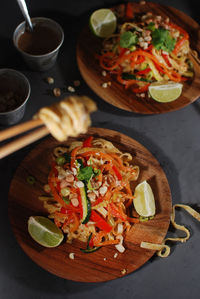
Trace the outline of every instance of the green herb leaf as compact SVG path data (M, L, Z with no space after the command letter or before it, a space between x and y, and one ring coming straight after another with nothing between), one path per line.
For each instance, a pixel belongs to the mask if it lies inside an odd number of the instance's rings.
M98 176L101 172L101 170L96 168L95 167L94 172L95 176Z
M159 29L155 29L152 33L152 43L157 50L163 50L169 52L169 53L173 51L174 47L175 47L176 41L170 34L169 30L167 30L163 28L157 28Z
M125 32L121 35L120 40L120 47L125 48L129 48L136 44L138 41L138 36L134 33L130 31L126 31L128 32Z
M70 201L68 197L62 197L63 201L68 205L69 205L71 201Z
M147 27L148 30L154 31L155 29L155 23L154 22L150 22Z
M77 176L78 180L80 180L89 181L91 177L93 174L93 168L91 166L87 166L85 167L80 169L80 170Z
M29 175L28 177L27 175L27 182L31 185L33 185L36 181L36 180L33 176Z

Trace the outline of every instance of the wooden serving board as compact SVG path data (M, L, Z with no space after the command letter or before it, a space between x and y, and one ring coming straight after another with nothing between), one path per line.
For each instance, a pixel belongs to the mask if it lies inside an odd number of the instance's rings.
M102 248L95 252L90 254L86 254L80 251L80 248L85 248L85 244L77 241L67 244L64 240L61 245L55 248L45 248L35 242L30 236L27 229L27 222L29 217L33 215L42 215L47 216L47 213L38 197L44 194L43 185L47 183L48 174L50 170L51 156L54 148L60 144L51 137L48 137L31 151L22 162L19 166L14 176L10 186L9 197L9 216L11 225L17 240L20 246L31 259L40 266L50 272L60 277L71 280L83 282L99 282L111 280L118 278L122 276L121 270L126 269L126 274L130 273L139 268L151 258L155 251L140 248L141 241L151 242L161 244L168 230L170 220L171 208L171 194L167 179L163 171L158 162L147 149L136 141L129 137L120 133L106 129L95 128L91 128L87 134L82 135L77 139L81 140L89 135L104 138L110 141L122 151L131 153L134 158L134 164L140 166L140 173L139 178L134 187L139 183L146 179L151 186L155 197L156 205L156 215L154 219L147 222L142 222L133 226L130 231L126 236L124 242L126 249L123 254L119 253L116 259L114 256L117 251L114 246L109 246ZM35 177L37 182L33 185L27 184L27 175ZM71 260L68 255L72 252L75 253L75 259ZM69 145L74 138L70 138L64 145Z
M83 30L80 35L77 46L77 60L80 71L84 79L89 86L96 94L107 102L121 109L142 114L158 114L177 110L186 106L197 100L200 95L200 65L197 61L190 57L194 65L195 75L193 79L189 82L184 84L182 95L175 101L168 103L159 103L150 98L139 98L129 89L125 90L124 86L117 82L116 78L107 73L106 77L102 77L102 69L99 65L99 61L95 58L95 54L99 54L102 47L102 39L95 36L91 32L88 25ZM189 34L191 48L200 52L200 28L198 23L197 23L190 17L175 8L162 5L156 3L146 2L146 4L142 5L138 3L132 3L134 12L136 13L142 13L151 12L156 15L160 15L164 17L169 17L171 21L185 29ZM103 88L102 83L111 81L111 86L107 88Z

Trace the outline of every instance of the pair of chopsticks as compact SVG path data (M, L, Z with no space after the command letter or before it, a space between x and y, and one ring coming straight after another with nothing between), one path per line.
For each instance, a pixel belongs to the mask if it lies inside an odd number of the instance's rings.
M42 120L38 119L34 119L18 125L17 125L2 131L0 131L0 142L8 139L28 131L38 127L40 127L40 128L29 133L11 142L0 147L0 159L1 159L14 152L44 137L49 134L49 131L42 121Z

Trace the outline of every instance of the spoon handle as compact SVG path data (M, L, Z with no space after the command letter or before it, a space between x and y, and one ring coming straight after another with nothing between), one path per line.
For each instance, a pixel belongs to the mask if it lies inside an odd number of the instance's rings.
M30 30L33 31L33 27L28 11L27 6L25 0L17 0L18 3L24 17L27 23Z

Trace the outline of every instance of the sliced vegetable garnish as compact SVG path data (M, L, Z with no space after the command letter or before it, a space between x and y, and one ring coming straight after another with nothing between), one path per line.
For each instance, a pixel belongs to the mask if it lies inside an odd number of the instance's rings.
M126 73L122 73L122 78L126 80L133 80L146 82L150 82L150 83L154 81L141 77L139 77L133 74Z
M78 174L77 178L82 181L89 181L93 174L93 168L91 166L87 166L85 167L80 169L79 173Z
M88 199L85 187L81 187L83 188L79 188L80 192L81 201L82 209L82 218L80 219L81 223L85 224L86 223L89 221L91 214L91 204L89 198Z
M27 182L31 185L35 184L36 180L33 176L29 175L28 177L27 175Z
M83 147L91 147L92 145L93 136L91 136L89 137L83 141Z
M163 50L169 52L169 53L173 51L174 48L176 43L176 39L171 36L169 30L167 30L161 27L162 28L155 29L152 33L152 43L154 47L158 50Z
M91 243L92 237L92 232L89 237L87 242L87 246L86 249L82 249L82 247L80 250L85 253L91 253L96 251L102 247L98 246L94 246L92 241Z
M130 31L127 31L123 33L120 37L120 46L123 48L130 48L135 45L136 45L136 44L138 40L138 36L134 33Z
M59 165L60 166L65 164L66 162L66 160L64 156L60 156L56 158L56 162L58 166Z
M95 222L97 227L98 227L104 231L109 232L112 230L112 226L111 226L97 213L93 210L92 210L90 219Z

